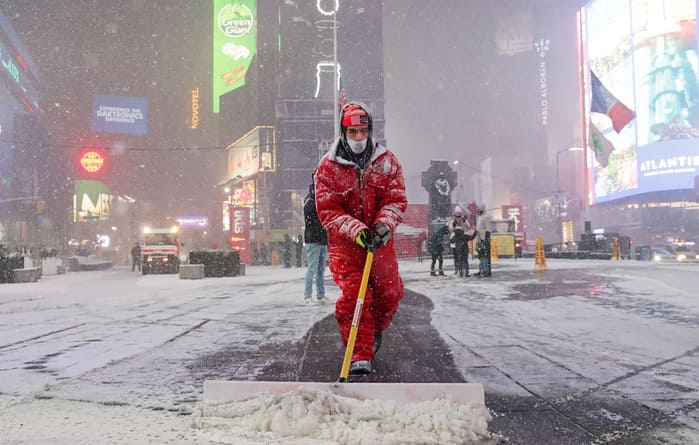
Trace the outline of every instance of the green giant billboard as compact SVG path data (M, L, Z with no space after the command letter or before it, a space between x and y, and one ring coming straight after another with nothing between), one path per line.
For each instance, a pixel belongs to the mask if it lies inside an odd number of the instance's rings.
M245 84L245 77L256 50L257 36L256 0L214 0L213 16L213 113L219 113L219 97Z

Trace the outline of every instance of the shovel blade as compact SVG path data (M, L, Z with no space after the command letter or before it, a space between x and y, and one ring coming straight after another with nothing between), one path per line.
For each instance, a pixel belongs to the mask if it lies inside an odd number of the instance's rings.
M419 402L444 398L460 404L470 403L484 405L484 390L482 385L477 383L330 383L306 382L233 381L209 380L204 382L204 390L203 399L205 403L235 402L264 393L270 393L281 394L301 389L320 391L328 391L336 395L363 399L388 400L406 403Z

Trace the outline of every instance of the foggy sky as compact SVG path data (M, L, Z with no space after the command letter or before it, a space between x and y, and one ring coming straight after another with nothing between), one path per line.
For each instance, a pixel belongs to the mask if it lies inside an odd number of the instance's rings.
M551 164L557 149L571 147L575 130L570 123L577 123L577 101L575 8L579 6L579 0L559 1L534 0L535 12L532 25L533 39L548 38L552 42L548 57L549 125L545 128L541 125L538 68L539 61L533 51L512 55L497 54L495 39L495 22L513 0L476 1L444 0L432 8L417 0L384 0L384 52L387 146L399 155L404 167L410 202L427 202L427 194L420 184L421 172L427 170L430 159L459 160L464 178L480 171L480 162L489 156L511 156L534 160L531 182L524 187L533 193L546 194L554 188ZM493 181L508 181L507 173L495 174ZM470 201L479 197L467 196L465 200ZM564 177L568 166L563 165Z

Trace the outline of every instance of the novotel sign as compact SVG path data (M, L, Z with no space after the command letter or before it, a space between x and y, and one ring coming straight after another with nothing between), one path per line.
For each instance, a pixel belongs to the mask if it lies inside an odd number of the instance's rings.
M208 227L208 217L179 217L181 218L176 218L176 222L177 221L181 227Z

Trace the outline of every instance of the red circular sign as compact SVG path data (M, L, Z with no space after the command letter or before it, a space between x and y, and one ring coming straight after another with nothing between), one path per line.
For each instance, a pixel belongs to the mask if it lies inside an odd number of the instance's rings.
M95 151L89 151L84 153L80 159L80 163L83 168L86 172L92 173L96 173L103 167L105 160L103 156L99 153Z

